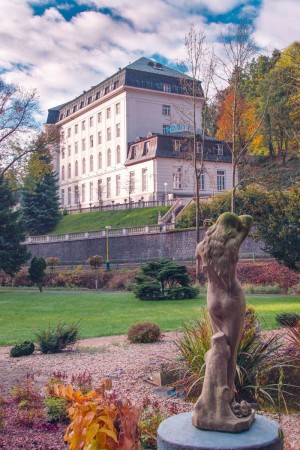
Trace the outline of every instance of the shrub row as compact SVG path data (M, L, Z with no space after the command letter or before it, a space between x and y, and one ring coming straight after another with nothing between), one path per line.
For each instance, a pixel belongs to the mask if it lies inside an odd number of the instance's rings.
M295 294L300 293L300 279L299 275L287 268L275 262L240 262L238 265L238 277L243 284L260 285L272 285L277 284L282 291L287 292L289 288L294 287ZM95 273L90 270L84 270L79 268L72 270L66 270L59 273L54 273L52 281L51 274L47 273L44 283L46 287L54 286L61 287L75 287L95 289ZM129 269L114 269L110 271L100 270L98 280L98 285L100 289L115 290L123 290L130 289L135 280L139 268ZM27 272L23 271L15 275L14 284L16 287L21 286L32 287L33 283L29 279ZM0 283L2 286L11 285L11 278L0 272ZM194 265L188 265L187 270L192 284L196 282ZM203 275L203 284L206 281L204 273ZM298 290L296 289L298 284Z

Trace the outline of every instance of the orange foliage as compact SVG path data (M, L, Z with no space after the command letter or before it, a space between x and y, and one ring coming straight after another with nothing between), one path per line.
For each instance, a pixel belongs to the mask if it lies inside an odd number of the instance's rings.
M69 450L97 450L102 449L113 450L117 449L124 450L138 450L140 447L137 437L137 426L139 415L137 411L128 400L113 400L105 391L111 389L111 380L102 380L98 389L84 394L79 390L74 390L72 386L55 385L54 390L54 395L69 400L73 405L67 410L72 423L67 427L64 439L69 445Z

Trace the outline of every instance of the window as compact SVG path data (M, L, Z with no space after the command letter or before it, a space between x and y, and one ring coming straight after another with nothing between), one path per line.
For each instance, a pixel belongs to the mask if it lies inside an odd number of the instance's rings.
M119 123L117 124L116 125L116 137L120 137L120 123Z
M94 142L94 138L92 134L90 137L90 148L93 148Z
M173 140L172 145L173 143L173 151L176 152L180 152L181 150L181 141L179 140Z
M61 177L63 181L65 178L65 168L63 164L61 172Z
M132 148L131 153L131 158L129 159L135 159L137 155L137 150L138 146L136 145L135 144Z
M84 107L84 102L83 100L80 104L80 109Z
M171 92L171 85L166 83L163 83L163 91L166 92Z
M101 123L102 121L102 112L99 112L97 117L98 123Z
M78 176L78 162L76 159L75 164L75 176Z
M65 157L65 152L63 148L61 152L62 159L66 158Z
M85 121L86 120L82 121L82 130L85 130Z
M78 124L76 124L75 127L75 134L79 133L78 132Z
M225 190L225 171L218 170L217 173L217 190L220 191Z
M103 196L103 192L102 179L99 179L98 182L98 188L97 192L98 196L98 199L101 203Z
M116 106L116 114L119 114L120 112L120 103L117 103Z
M85 186L86 188L85 184L82 184L82 201L84 204L85 200Z
M74 190L74 201L76 205L79 203L79 192L78 185L75 185Z
M107 119L111 118L111 108L107 108L106 113L106 117Z
M121 158L120 145L118 145L116 149L116 162L118 165L121 161Z
M98 133L98 145L102 144L102 133L100 130Z
M71 137L71 128L68 128L67 135L69 137Z
M77 111L77 106L76 104L73 108L73 113Z
M90 117L89 120L89 126L92 127L93 125L93 117Z
M107 190L107 198L110 198L111 196L111 179L109 176L106 181L107 181L106 192Z
M200 189L201 190L205 190L205 174L203 173L201 173L199 181Z
M146 141L144 144L143 149L143 156L147 155L150 149L150 141Z
M162 105L162 114L166 116L170 116L171 114L171 106L169 105Z
M223 144L216 144L217 155L220 156L224 155L223 154Z
M68 156L71 156L71 145L68 145Z
M68 166L68 178L71 178L71 163L69 163Z
M105 92L104 90L105 95L108 94L110 89L108 85L106 88L105 86Z
M93 155L91 155L90 158L90 171L91 173L94 169L93 159Z
M180 167L176 168L175 167L173 174L173 188L176 189L182 189L182 168Z
M82 141L82 151L85 151L85 146L86 148L85 143L85 138L83 138Z
M170 126L171 125L163 125L163 134L167 134L169 132Z
M88 97L88 104L91 104L92 102L92 97L90 97L92 96Z
M98 169L102 169L102 152L99 152L98 155Z
M111 150L110 147L107 151L107 166L111 166Z
M98 100L100 97L100 93L99 91L96 93L95 100Z
M196 153L201 153L202 151L202 143L200 142L196 142Z
M78 142L75 142L75 153L78 153Z
M143 169L142 170L142 191L147 191L148 189L148 178L147 169L145 168Z
M61 192L61 205L63 206L65 201L64 196L64 189L62 189Z
M71 115L70 114L70 109L68 109L66 115L67 116Z
M108 127L107 130L107 141L110 141L111 139L111 127Z
M119 86L119 80L118 80L114 82L113 87L115 89L117 89Z
M86 172L86 161L84 157L82 160L82 174L85 174Z
M120 196L120 186L121 180L120 175L116 175L116 196Z
M135 191L135 172L133 171L131 171L129 175L130 175L129 180L129 193L134 193Z
M71 205L71 187L69 187L68 190L68 200L67 198L68 201L68 205Z
M90 202L93 201L93 182L90 182L89 185L89 200Z

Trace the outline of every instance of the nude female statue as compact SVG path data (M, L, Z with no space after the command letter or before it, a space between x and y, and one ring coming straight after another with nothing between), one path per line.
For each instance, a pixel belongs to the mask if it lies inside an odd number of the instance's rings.
M218 219L216 223L207 230L204 240L197 245L196 253L197 277L202 269L207 274L208 280L207 303L209 314L214 335L212 339L212 348L206 353L206 372L202 392L195 406L193 418L193 424L199 428L236 432L249 428L255 416L246 401L239 404L234 401L234 381L236 370L237 351L242 335L246 306L244 294L236 275L239 248L249 232L253 222L251 216L238 216L232 213L224 213Z

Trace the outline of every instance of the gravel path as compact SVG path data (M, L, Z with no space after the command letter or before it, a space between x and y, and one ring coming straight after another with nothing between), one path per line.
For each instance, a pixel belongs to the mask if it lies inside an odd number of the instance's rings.
M154 400L164 409L175 403L178 408L178 412L191 411L192 405L179 398L167 397L145 380L153 372L159 370L161 366L169 361L174 361L178 355L173 339L179 336L175 333L166 333L160 342L152 344L130 344L124 336L115 336L81 340L74 350L58 354L46 355L38 353L27 357L17 358L9 358L9 347L0 347L0 384L3 394L6 395L11 387L16 384L16 380L26 376L28 372L35 374L35 379L42 389L46 381L55 371L66 372L69 376L87 371L91 373L95 382L104 377L110 377L113 381L113 387L116 392L130 398L134 403L141 404L146 398ZM286 440L285 449L300 449L300 414L282 416L282 424Z

